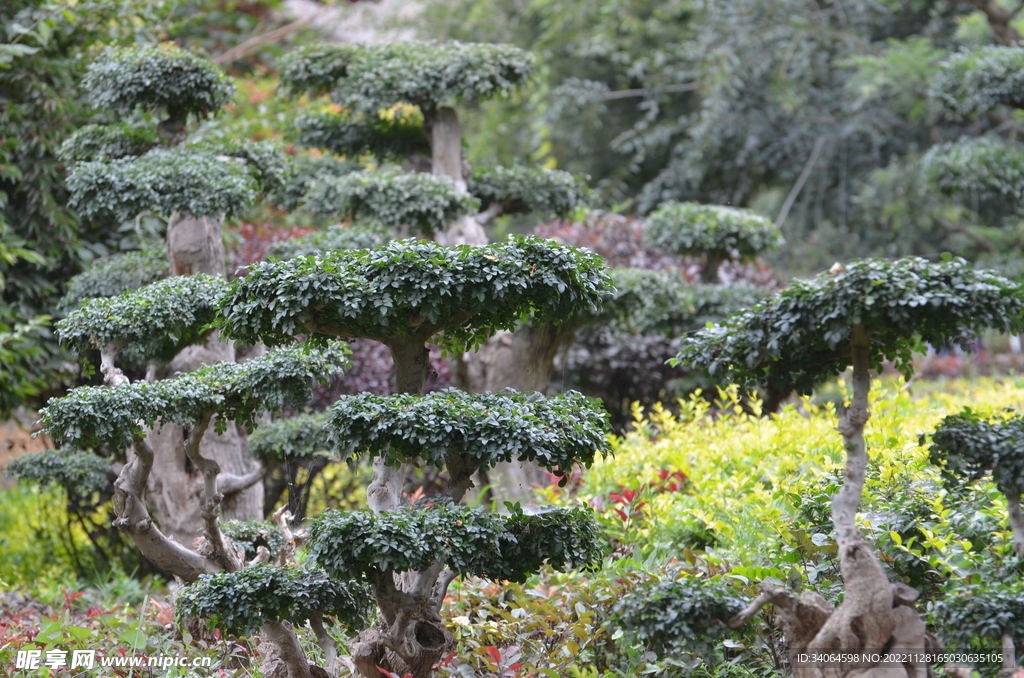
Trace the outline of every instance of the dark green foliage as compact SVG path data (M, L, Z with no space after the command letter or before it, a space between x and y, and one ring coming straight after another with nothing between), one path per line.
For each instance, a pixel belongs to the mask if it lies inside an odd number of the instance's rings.
M1001 139L984 137L973 138L965 137L954 142L937 145L931 148L921 161L927 181L946 193L961 194L967 198L977 198L983 200L1011 200L1015 202L1024 199L1024 154L1016 144L1010 144Z
M241 637L253 634L267 621L287 621L300 626L317 613L334 616L353 632L369 625L372 613L372 599L368 585L358 581L341 583L331 579L321 570L303 567L281 568L262 564L244 568L236 572L205 575L182 591L176 599L175 610L179 623L186 617L199 617L207 620L210 626Z
M391 240L388 230L379 226L333 225L321 231L316 231L308 235L274 243L269 250L270 256L281 259L315 255L322 252L333 250L368 249L382 245Z
M220 525L222 533L245 551L245 560L250 561L258 555L258 546L264 546L269 552L272 560L276 559L280 547L284 545L284 539L276 525L268 521L248 520L241 521L230 521Z
M87 216L125 221L149 209L167 216L176 211L184 211L196 216L232 217L256 200L258 184L246 166L230 159L218 159L211 154L198 152L190 148L157 148L138 158L77 163L72 166L67 182L72 195L70 204Z
M319 179L326 179L334 177L340 177L363 168L358 163L351 161L342 161L330 156L313 157L309 156L298 156L293 159L292 166L285 184L268 197L268 202L288 212L296 210L314 182Z
M519 319L531 316L556 322L594 308L611 287L601 259L591 253L535 237L513 236L507 242L481 247L447 248L431 242L399 241L366 251L339 251L252 266L248 275L233 282L222 308L225 333L243 341L278 345L291 342L296 334L305 333L313 339L334 336L371 338L383 341L397 337L427 338L443 331L439 344L453 352L479 345L499 329L512 329Z
M521 167L497 167L492 169L475 170L468 184L468 191L486 207L495 202L503 206L503 213L520 213L535 212L541 215L568 218L579 208L586 205L591 197L584 178L559 170L545 170Z
M960 120L982 115L1000 105L1016 108L1024 107L1024 50L1019 47L987 46L974 50L957 53L942 62L939 71L932 79L930 93L955 119Z
M203 116L213 114L230 101L234 93L234 87L229 78L210 62L170 43L139 48L107 48L90 67L82 86L91 92L97 105L119 114L131 114L137 107L145 110L164 109L174 117L192 114Z
M849 343L852 326L861 323L873 332L870 350L872 368L880 370L882 359L892 360L904 374L912 373L911 356L925 342L938 346L948 341L968 347L972 336L986 328L1004 332L1021 330L1024 293L1020 286L990 272L974 270L967 261L956 259L935 264L915 257L893 261L871 260L852 261L836 273L826 272L809 281L795 281L789 289L684 341L676 361L685 366L700 367L717 379L727 378L751 387L768 385L776 393L809 393L817 383L839 374L850 365Z
M112 341L122 341L148 360L167 362L185 346L202 340L206 333L204 328L217 316L217 307L227 287L226 281L204 274L163 279L136 290L129 290L117 297L102 297L86 300L79 309L71 313L57 324L58 333L62 341L78 353L101 348Z
M338 155L351 156L370 154L379 159L399 158L418 153L429 157L431 151L429 141L425 132L422 117L397 115L391 118L383 118L376 115L337 113L330 111L322 111L317 113L307 114L298 117L295 122L298 133L298 142L305 146L325 149Z
M351 220L366 221L389 228L407 227L427 235L444 230L459 218L476 212L480 206L473 197L458 192L450 179L425 173L403 172L396 169L353 172L340 177L329 177L313 183L305 197L304 208L317 215L331 215Z
M65 447L60 449L24 454L11 460L6 469L6 475L36 482L42 485L54 483L60 486L71 496L79 496L104 490L111 484L108 475L112 473L110 462L92 453Z
M281 63L281 76L284 87L292 93L331 93L334 100L345 106L371 115L399 103L418 105L426 112L438 105L486 99L510 92L523 84L533 73L535 61L532 55L512 46L451 42L442 43L409 41L371 45L347 44L334 45L318 44L292 51Z
M945 417L931 435L932 440L929 450L930 461L942 468L944 479L954 484L975 481L991 472L994 481L1004 494L1024 495L1024 417L1007 415L987 418L975 411L968 409L961 413Z
M234 421L253 431L257 416L264 412L301 406L312 398L312 385L325 380L346 364L347 347L334 346L322 351L305 351L300 348L278 349L242 364L223 362L204 366L175 378L152 383L136 382L116 387L79 387L62 398L51 399L40 415L51 438L78 447L102 443L123 449L131 444L133 436L143 434L143 428L172 423L185 427L193 426L206 414L217 413L216 426L222 430L228 421Z
M61 301L60 308L65 311L76 308L83 300L99 297L115 297L127 291L134 290L167 277L169 273L166 251L162 248L153 247L145 250L128 252L98 260L89 268L68 281L66 294Z
M961 590L955 590L929 606L931 621L946 647L996 650L1000 645L990 642L981 647L977 643L978 638L998 640L1005 634L1015 638L1024 637L1024 589L1019 582L1006 583L994 583L983 586L966 587Z
M158 144L156 130L146 127L137 127L124 123L108 125L100 125L92 124L79 128L61 147L59 155L64 162L71 163L91 160L108 159L112 160L142 155Z
M747 601L724 584L691 577L661 581L629 595L613 608L614 619L625 631L630 641L645 643L660 656L672 656L682 652L698 654L706 659L713 656L721 641L730 631L726 622L746 607Z
M735 252L741 260L748 260L777 248L783 241L779 231L770 220L746 210L716 205L704 205L691 202L685 203L669 202L661 205L649 218L648 236L655 247L683 256L687 255L698 256L714 253L728 254Z
M389 577L389 572L422 571L437 562L462 575L472 575L497 580L523 581L544 563L560 570L594 565L602 556L596 522L590 510L549 508L537 515L526 515L517 507L511 516L503 516L458 504L440 503L429 507L415 506L378 514L368 511L341 512L327 511L314 521L310 531L311 558L334 577L349 578L379 570Z
M281 147L275 141L249 141L223 140L204 143L191 147L193 152L199 150L214 156L225 156L244 160L244 166L256 180L262 193L275 193L284 189L291 179L291 166Z
M260 426L249 438L249 451L252 456L264 462L275 460L281 461L311 459L321 453L325 453L331 450L328 431L324 429L329 417L328 413L316 413L278 419Z
M367 452L394 465L417 459L441 467L452 453L464 455L473 469L490 469L500 462L529 461L562 476L571 472L575 462L590 467L597 452L607 453L607 415L596 401L574 392L547 399L538 393L522 394L510 389L497 393L471 394L451 389L421 396L407 394L382 396L365 393L340 397L333 407L327 426L334 449L341 451L345 456Z

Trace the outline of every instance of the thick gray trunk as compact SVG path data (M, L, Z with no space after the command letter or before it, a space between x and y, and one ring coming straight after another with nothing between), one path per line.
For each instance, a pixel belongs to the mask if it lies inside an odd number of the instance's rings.
M222 224L220 220L209 217L196 217L186 212L175 212L170 217L167 228L167 250L171 276L200 274L204 273L215 276L224 276L225 249L223 243Z
M461 127L456 110L450 107L441 107L433 111L425 112L425 124L431 143L431 159L432 175L450 178L459 193L467 193L466 170L462 157L461 136ZM463 244L478 246L487 244L488 240L481 222L471 215L462 218L450 226L446 232L434 234L437 242L449 247Z

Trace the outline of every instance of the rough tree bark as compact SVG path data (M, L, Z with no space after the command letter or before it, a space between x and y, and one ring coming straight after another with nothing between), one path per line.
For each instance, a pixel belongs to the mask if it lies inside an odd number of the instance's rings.
M864 325L857 325L852 328L853 398L849 405L840 408L838 428L843 437L846 454L845 481L831 502L845 592L842 604L836 609L811 591L794 598L788 591L763 585L761 595L744 611L731 620L730 626L738 627L748 620L765 604L774 604L779 624L785 634L795 678L845 678L854 674L861 678L927 678L932 672L926 663L900 663L887 659L885 652L936 651L939 645L913 607L918 592L902 584L889 582L873 548L864 539L856 523L856 514L863 492L868 458L863 431L869 418L868 401L871 379L869 370L871 333ZM799 655L808 652L842 652L860 657L860 661L838 662L799 661ZM881 654L880 662L869 659L872 654Z

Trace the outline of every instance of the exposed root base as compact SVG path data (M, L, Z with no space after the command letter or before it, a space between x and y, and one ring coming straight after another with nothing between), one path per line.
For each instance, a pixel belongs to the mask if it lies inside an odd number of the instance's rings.
M353 646L352 659L359 675L365 678L381 678L380 668L400 676L410 675L414 678L432 678L433 667L454 644L453 635L439 622L421 619L409 624L406 636L401 644L394 643L386 628L364 630L358 635ZM401 649L400 653L391 648Z

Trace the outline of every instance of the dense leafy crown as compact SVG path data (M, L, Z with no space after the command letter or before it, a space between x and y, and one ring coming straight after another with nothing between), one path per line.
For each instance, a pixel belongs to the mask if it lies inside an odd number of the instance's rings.
M776 248L783 242L780 231L766 218L746 210L716 205L704 205L696 203L667 202L661 205L649 218L648 236L655 247L680 255L699 255L711 253L737 253L740 259L749 259Z
M317 180L343 176L349 173L361 170L362 166L353 161L342 161L330 156L298 156L293 159L285 184L271 193L268 197L270 203L286 211L290 212L297 209L308 191Z
M209 61L181 49L169 42L161 45L138 48L107 48L91 66L83 81L83 87L91 93L97 105L119 114L129 114L137 107L147 110L160 109L170 112L173 117L182 114L208 115L216 112L231 100L235 89L231 80Z
M365 393L340 397L333 408L327 425L334 448L348 454L370 452L374 457L383 456L387 463L397 464L418 458L441 467L449 455L458 454L466 456L472 469L488 469L503 461L531 461L561 476L568 474L577 462L589 468L597 452L607 452L608 416L598 401L571 391L561 396L546 398L537 393L523 394L510 389L499 393L473 394L450 389L422 396L402 395L381 396Z
M305 236L280 241L270 246L269 255L281 259L315 255L322 252L333 250L368 249L382 245L391 240L388 229L380 226L368 225L333 225L321 231L315 231Z
M81 127L62 144L60 151L60 159L67 163L104 159L114 160L126 157L135 157L143 154L158 144L156 130L150 127L137 127L122 123L109 125L100 125L92 124Z
M953 194L957 193L984 200L1002 200L1011 199L1017 202L1024 198L1024 155L1015 144L1010 144L1001 139L982 137L972 137L933 146L922 159L922 167L927 181L946 193Z
M300 459L310 459L321 453L325 453L331 450L328 431L324 429L329 417L329 413L315 413L283 418L260 426L249 438L249 451L252 456L265 462L272 460L282 461Z
M185 211L197 216L218 216L231 217L257 200L258 182L246 165L226 157L219 158L213 154L198 152L190 148L156 148L137 158L123 158L118 160L81 162L72 165L67 181L72 197L69 204L87 216L126 221L149 209L167 216L176 211Z
M205 618L210 626L241 637L253 634L268 621L287 621L300 626L317 613L336 616L340 622L354 631L367 627L372 621L373 599L368 586L360 582L337 582L321 570L302 567L283 568L261 564L230 573L205 575L182 591L176 599L175 611L179 621L187 617Z
M313 183L305 198L304 208L316 214L339 216L343 218L368 222L390 228L409 227L427 235L444 230L459 218L476 212L480 206L477 200L468 195L459 193L450 179L425 173L405 172L395 169L353 172L339 177L331 177Z
M417 506L381 513L366 510L350 512L327 511L315 520L310 531L312 559L334 577L348 579L366 573L383 572L424 571L433 563L441 563L461 575L472 575L497 580L522 581L546 563L558 571L596 564L603 555L596 522L589 510L552 508L535 515L526 515L516 505L511 515L504 516L458 504L440 503L429 507Z
M291 342L297 334L319 337L363 337L384 341L404 337L428 338L442 331L441 344L454 352L478 345L499 329L512 329L518 320L532 314L543 320L560 321L595 307L611 287L601 259L592 253L536 237L514 236L504 243L480 247L461 246L450 249L431 242L398 241L368 251L342 251L254 265L247 276L233 282L222 309L226 334L243 341L278 345Z
M77 496L103 490L111 484L107 474L112 474L110 462L90 452L65 447L59 449L23 454L10 461L5 471L6 475L36 482L42 485L53 483L59 485L71 496Z
M204 142L190 147L192 153L199 151L219 159L234 158L242 164L256 181L262 193L278 192L284 188L291 179L292 168L281 146L273 140L255 141L242 141L228 139Z
M589 330L605 330L635 334L658 335L674 337L686 332L700 329L710 322L717 322L734 313L753 306L767 296L767 290L749 285L696 285L686 282L678 272L623 268L611 268L609 273L616 291L605 299L599 311L584 318Z
M270 521L251 520L229 521L220 525L222 533L244 550L246 561L250 561L258 556L258 547L262 546L267 549L273 559L279 553L279 549L285 545L284 539L278 527Z
M227 284L223 279L203 274L180 276L161 280L136 290L129 290L116 297L100 297L86 300L79 309L71 313L57 324L58 337L74 351L83 353L91 349L101 349L110 342L121 341L150 360L168 361L185 346L202 340L205 326L214 320Z
M417 116L395 116L387 119L376 115L357 114L353 115L343 112L323 111L299 116L295 122L298 133L298 142L305 146L326 149L333 153L346 156L372 155L379 159L400 158L417 153L430 155L430 144L423 126L423 119Z
M660 656L677 656L681 651L712 656L724 636L731 632L726 622L746 607L747 602L724 584L690 577L677 580L666 580L640 589L619 602L613 609L614 620L622 626L631 641L648 645Z
M99 297L113 297L130 290L134 290L167 277L170 271L165 250L161 247L151 247L143 250L127 252L98 260L88 269L70 279L60 305L62 310L75 309L83 300Z
M976 50L957 53L944 61L939 72L932 79L930 93L955 119L971 118L1001 105L1017 108L1024 107L1024 49L1017 47L987 46Z
M872 367L879 369L883 358L893 360L901 371L911 372L911 353L925 341L937 346L948 340L966 346L980 330L1021 331L1024 294L1021 286L991 272L973 269L968 262L958 259L934 264L916 257L893 260L857 260L807 281L795 281L789 289L684 341L676 362L702 368L712 375L722 375L750 386L767 385L783 393L794 389L806 394L818 383L842 372L850 363L850 338L853 325L862 324L873 333L870 351Z
M300 348L280 349L243 363L223 362L205 366L175 378L152 383L136 382L116 387L79 387L63 398L51 399L41 414L48 433L56 440L79 448L103 442L119 448L130 446L133 436L143 435L143 426L152 427L169 423L191 427L206 414L217 413L216 425L222 429L227 421L235 421L253 430L256 416L264 412L300 406L312 399L312 385L326 379L346 364L347 347L335 346L321 351L304 351Z
M969 409L961 413L945 417L933 433L929 453L931 462L942 467L944 477L951 482L978 480L990 472L1000 491L1008 494L1024 495L1024 416L1002 416L987 418Z
M997 640L1006 635L1016 638L1024 635L1024 587L1018 582L968 587L944 597L931 605L931 615L941 640L946 647L972 647L978 637Z
M409 41L371 45L344 44L340 45L316 44L290 53L281 63L282 84L293 93L330 93L336 102L371 115L399 103L416 104L426 111L443 104L486 99L512 91L524 83L534 72L535 60L532 55L512 46L450 42L441 43Z
M568 172L557 170L547 170L518 167L498 167L491 169L475 170L468 184L468 191L486 206L496 203L501 205L504 213L518 213L533 212L565 218L571 217L576 210L588 202L589 194L584 177L575 176Z

